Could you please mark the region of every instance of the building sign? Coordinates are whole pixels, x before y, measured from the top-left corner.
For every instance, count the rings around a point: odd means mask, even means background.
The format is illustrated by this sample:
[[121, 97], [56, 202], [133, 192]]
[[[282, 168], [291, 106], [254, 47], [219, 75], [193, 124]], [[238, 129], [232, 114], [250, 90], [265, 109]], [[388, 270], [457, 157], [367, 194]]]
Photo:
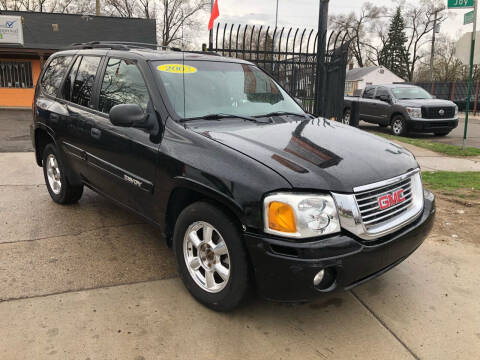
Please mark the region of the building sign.
[[23, 33], [22, 18], [19, 16], [4, 16], [0, 15], [0, 45], [5, 44], [17, 44], [24, 45]]

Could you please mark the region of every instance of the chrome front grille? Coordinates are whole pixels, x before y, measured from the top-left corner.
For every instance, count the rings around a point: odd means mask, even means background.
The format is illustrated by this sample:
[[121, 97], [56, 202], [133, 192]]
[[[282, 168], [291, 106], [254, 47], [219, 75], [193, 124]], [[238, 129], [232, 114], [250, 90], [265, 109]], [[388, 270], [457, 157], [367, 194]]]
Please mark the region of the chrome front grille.
[[[344, 229], [364, 240], [371, 241], [392, 233], [411, 223], [421, 215], [424, 204], [424, 199], [423, 188], [420, 175], [420, 169], [416, 169], [402, 175], [375, 183], [361, 186], [354, 188], [351, 194], [332, 193], [336, 203], [341, 225]], [[396, 201], [389, 201], [388, 207], [381, 209], [379, 199], [390, 194], [394, 200], [395, 192], [401, 189], [404, 189], [403, 196], [405, 200], [400, 202]]]
[[[407, 178], [396, 183], [387, 185], [382, 187], [355, 194], [355, 196], [363, 223], [367, 229], [388, 221], [392, 218], [400, 215], [407, 210], [412, 205], [413, 197], [411, 186], [411, 178]], [[404, 190], [403, 195], [404, 201], [401, 202], [382, 210], [379, 204], [379, 198], [386, 195], [386, 196], [402, 189]]]

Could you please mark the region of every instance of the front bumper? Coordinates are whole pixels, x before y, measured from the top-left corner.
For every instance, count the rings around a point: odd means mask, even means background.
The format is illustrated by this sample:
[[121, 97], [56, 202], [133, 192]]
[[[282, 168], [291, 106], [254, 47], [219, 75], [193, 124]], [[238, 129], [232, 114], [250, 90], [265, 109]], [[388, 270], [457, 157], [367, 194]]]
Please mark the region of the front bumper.
[[458, 126], [458, 117], [453, 119], [410, 119], [408, 122], [408, 126], [410, 131], [419, 132], [435, 132], [450, 131]]
[[[404, 260], [422, 244], [432, 228], [435, 212], [435, 200], [433, 194], [426, 191], [425, 202], [422, 216], [412, 223], [392, 234], [371, 242], [366, 242], [348, 233], [344, 233], [312, 242], [301, 243], [249, 233], [244, 234], [245, 240], [254, 269], [257, 288], [260, 295], [267, 299], [279, 301], [306, 301], [314, 298], [324, 292], [328, 292], [338, 288], [347, 290], [384, 273]], [[313, 278], [321, 269], [326, 269], [332, 281], [325, 288], [322, 284], [319, 288], [314, 286]]]

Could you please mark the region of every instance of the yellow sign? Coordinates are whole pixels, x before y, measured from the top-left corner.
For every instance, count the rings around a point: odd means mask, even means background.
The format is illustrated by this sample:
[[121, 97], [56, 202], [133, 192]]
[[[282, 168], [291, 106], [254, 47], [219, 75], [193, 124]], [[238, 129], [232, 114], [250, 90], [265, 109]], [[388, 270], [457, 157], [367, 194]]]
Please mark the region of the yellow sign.
[[179, 64], [165, 64], [157, 67], [158, 70], [164, 72], [179, 74], [189, 74], [197, 72], [196, 68], [192, 66]]

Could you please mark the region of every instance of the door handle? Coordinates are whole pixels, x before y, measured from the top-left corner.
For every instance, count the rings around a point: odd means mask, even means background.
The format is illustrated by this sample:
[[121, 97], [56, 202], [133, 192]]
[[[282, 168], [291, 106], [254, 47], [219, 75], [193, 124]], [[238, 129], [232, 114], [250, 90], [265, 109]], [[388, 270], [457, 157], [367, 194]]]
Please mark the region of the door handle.
[[91, 136], [96, 139], [99, 139], [101, 136], [101, 130], [100, 130], [96, 128], [91, 128]]

